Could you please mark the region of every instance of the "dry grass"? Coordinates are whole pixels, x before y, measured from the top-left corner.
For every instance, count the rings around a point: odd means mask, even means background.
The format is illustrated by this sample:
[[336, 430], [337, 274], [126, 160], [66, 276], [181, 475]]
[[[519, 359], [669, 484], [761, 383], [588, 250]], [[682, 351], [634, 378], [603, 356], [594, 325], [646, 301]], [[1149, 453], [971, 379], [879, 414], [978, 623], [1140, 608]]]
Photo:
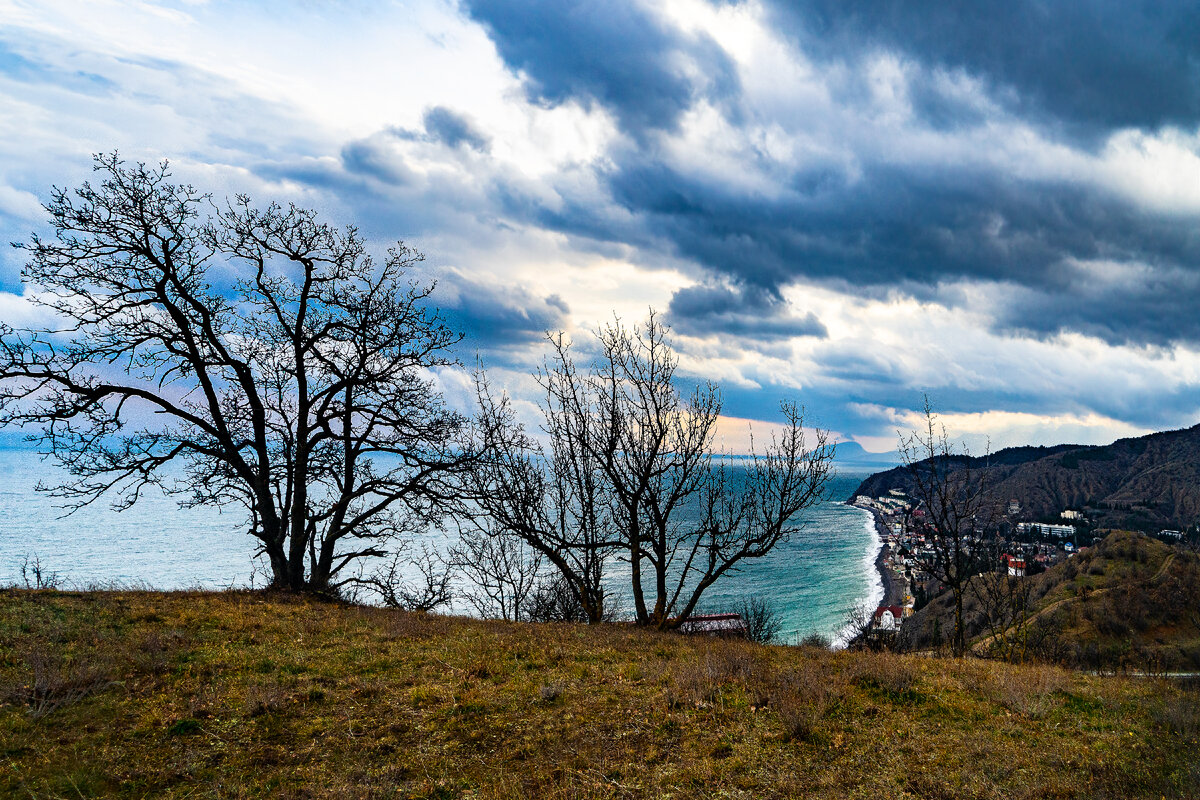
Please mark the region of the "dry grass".
[[1094, 677], [1047, 668], [753, 645], [649, 633], [618, 626], [519, 625], [448, 619], [250, 594], [63, 593], [0, 592], [0, 796], [56, 797], [330, 798], [914, 797], [1200, 797], [1200, 773], [1195, 764], [1200, 714], [1196, 691], [1161, 682]]

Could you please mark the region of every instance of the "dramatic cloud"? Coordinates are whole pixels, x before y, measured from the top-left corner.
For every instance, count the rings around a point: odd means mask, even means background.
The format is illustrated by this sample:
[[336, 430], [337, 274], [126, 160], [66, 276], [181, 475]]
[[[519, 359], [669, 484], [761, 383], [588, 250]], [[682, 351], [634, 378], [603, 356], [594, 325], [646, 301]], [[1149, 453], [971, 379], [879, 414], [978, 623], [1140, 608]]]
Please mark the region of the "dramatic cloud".
[[626, 131], [639, 135], [654, 129], [674, 130], [683, 114], [701, 97], [723, 102], [738, 90], [735, 67], [722, 49], [708, 36], [685, 34], [669, 26], [649, 5], [601, 0], [467, 0], [469, 13], [487, 27], [505, 63], [525, 75], [525, 88], [531, 100], [554, 105], [573, 99], [600, 104], [612, 111]]
[[867, 0], [850, 4], [836, 0], [767, 0], [777, 24], [786, 29], [805, 52], [825, 62], [842, 62], [874, 49], [899, 52], [934, 69], [961, 70], [984, 81], [991, 92], [1016, 113], [1029, 113], [1069, 129], [1079, 127], [1094, 133], [1127, 127], [1157, 128], [1163, 125], [1194, 126], [1200, 115], [1200, 9], [1186, 3], [1166, 4], [1149, 0], [1104, 0], [1082, 3], [1029, 0], [986, 0], [969, 3], [930, 3], [917, 0]]
[[715, 330], [745, 338], [748, 346], [753, 347], [755, 342], [771, 342], [799, 337], [825, 337], [828, 330], [812, 312], [803, 316], [791, 316], [787, 304], [780, 298], [760, 289], [740, 290], [716, 286], [695, 286], [679, 290], [672, 298], [668, 311], [670, 319], [680, 333], [701, 335]]
[[[217, 192], [302, 202], [341, 222], [354, 222], [379, 247], [401, 238], [430, 256], [417, 278], [435, 280], [445, 319], [465, 334], [463, 361], [478, 352], [526, 411], [545, 330], [562, 330], [579, 338], [616, 315], [631, 321], [655, 307], [673, 327], [685, 380], [718, 380], [731, 417], [767, 421], [784, 396], [804, 401], [815, 420], [874, 449], [891, 447], [926, 391], [965, 433], [990, 432], [997, 442], [1098, 441], [1143, 430], [1193, 424], [1200, 407], [1200, 41], [1200, 12], [1183, 4], [998, 2], [925, 4], [909, 0], [584, 1], [419, 0], [403, 7], [160, 2], [85, 4], [0, 0], [0, 104], [0, 238], [19, 240], [40, 224], [39, 202], [51, 184], [74, 185], [88, 176], [89, 153], [117, 149], [134, 159], [171, 158], [180, 177]], [[21, 317], [20, 253], [0, 253], [0, 314]], [[449, 371], [438, 378], [464, 403], [469, 380]]]

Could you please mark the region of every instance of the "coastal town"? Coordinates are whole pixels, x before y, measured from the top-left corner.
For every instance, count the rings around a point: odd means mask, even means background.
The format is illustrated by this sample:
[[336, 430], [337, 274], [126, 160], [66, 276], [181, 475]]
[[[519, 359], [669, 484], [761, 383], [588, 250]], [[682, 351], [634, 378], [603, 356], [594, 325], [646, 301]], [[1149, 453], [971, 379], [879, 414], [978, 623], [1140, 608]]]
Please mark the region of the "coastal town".
[[[882, 546], [876, 561], [883, 588], [883, 597], [871, 616], [870, 625], [878, 631], [894, 631], [939, 590], [938, 581], [930, 572], [937, 555], [929, 538], [925, 510], [901, 489], [890, 489], [886, 495], [875, 497], [855, 496], [850, 503], [873, 514]], [[1005, 569], [1009, 575], [1019, 577], [1037, 574], [1077, 553], [1079, 549], [1100, 540], [1092, 535], [1087, 517], [1080, 511], [1068, 509], [1061, 512], [1059, 523], [1041, 522], [1024, 519], [1021, 501], [1014, 498], [1007, 502], [991, 530], [971, 534], [963, 544], [964, 552], [979, 564], [980, 569]], [[1162, 531], [1159, 538], [1168, 538], [1176, 531]]]

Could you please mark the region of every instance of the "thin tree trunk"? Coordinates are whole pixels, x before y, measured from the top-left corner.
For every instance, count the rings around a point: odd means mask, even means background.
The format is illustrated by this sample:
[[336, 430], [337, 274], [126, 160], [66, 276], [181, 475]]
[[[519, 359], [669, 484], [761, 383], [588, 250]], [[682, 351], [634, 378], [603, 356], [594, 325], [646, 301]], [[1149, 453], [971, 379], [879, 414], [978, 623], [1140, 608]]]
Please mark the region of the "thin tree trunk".
[[954, 587], [955, 605], [955, 622], [954, 655], [961, 658], [965, 653], [965, 638], [963, 614], [963, 594], [961, 585]]

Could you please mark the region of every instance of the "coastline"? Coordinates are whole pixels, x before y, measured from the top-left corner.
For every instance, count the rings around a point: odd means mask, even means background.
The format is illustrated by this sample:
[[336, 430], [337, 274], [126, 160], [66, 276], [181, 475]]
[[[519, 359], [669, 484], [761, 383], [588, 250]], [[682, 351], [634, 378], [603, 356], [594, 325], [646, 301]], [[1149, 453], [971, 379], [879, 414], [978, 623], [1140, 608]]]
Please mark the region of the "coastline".
[[878, 605], [884, 606], [901, 605], [903, 600], [904, 583], [902, 579], [887, 566], [887, 560], [890, 550], [887, 540], [891, 533], [881, 514], [876, 509], [867, 508], [875, 522], [876, 529], [881, 542], [879, 551], [874, 561], [883, 589], [883, 597]]

